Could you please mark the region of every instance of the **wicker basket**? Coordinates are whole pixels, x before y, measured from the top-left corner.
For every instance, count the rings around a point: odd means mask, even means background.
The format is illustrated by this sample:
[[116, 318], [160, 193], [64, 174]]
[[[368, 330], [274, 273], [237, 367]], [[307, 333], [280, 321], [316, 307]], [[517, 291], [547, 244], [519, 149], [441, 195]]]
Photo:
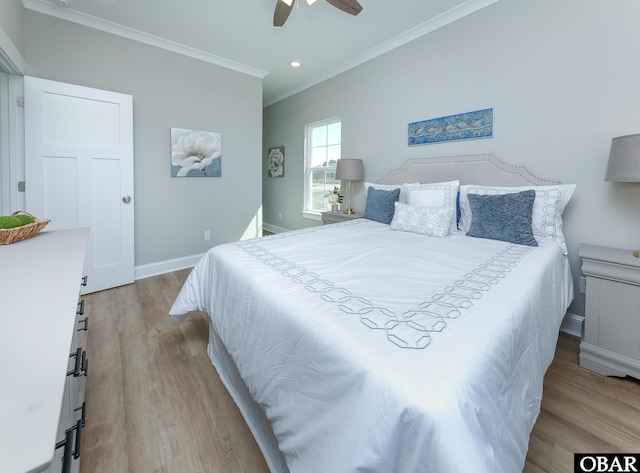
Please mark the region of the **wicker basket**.
[[10, 229], [0, 229], [0, 245], [4, 245], [27, 239], [36, 235], [50, 222], [50, 219], [37, 219], [28, 213], [22, 211], [18, 211], [11, 214], [14, 216], [22, 213], [31, 216], [35, 219], [36, 222]]

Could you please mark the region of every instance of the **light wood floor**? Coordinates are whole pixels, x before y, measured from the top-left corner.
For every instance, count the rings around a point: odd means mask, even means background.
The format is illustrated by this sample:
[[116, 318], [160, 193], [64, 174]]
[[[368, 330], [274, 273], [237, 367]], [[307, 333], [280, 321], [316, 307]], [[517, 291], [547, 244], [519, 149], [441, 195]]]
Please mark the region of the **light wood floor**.
[[[89, 375], [87, 381], [87, 425], [83, 433], [81, 456], [81, 473], [268, 473], [268, 468], [242, 417], [218, 377], [206, 354], [208, 327], [204, 314], [194, 313], [180, 326], [171, 325], [167, 313], [189, 271], [184, 270], [137, 281], [133, 284], [85, 296], [89, 323], [88, 341]], [[578, 367], [578, 339], [561, 333], [554, 362], [546, 375], [542, 411], [532, 434], [525, 472], [573, 472], [573, 452], [640, 452], [640, 382], [629, 379], [605, 378]]]

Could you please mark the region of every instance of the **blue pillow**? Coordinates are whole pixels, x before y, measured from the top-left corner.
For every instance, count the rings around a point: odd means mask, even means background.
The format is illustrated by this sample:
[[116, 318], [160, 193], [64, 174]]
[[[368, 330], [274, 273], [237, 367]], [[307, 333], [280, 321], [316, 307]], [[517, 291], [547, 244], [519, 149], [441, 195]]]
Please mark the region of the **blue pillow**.
[[369, 187], [367, 193], [366, 205], [363, 217], [372, 220], [387, 224], [390, 224], [393, 218], [395, 209], [395, 202], [398, 201], [401, 189], [397, 188], [393, 190], [385, 190]]
[[469, 203], [471, 208], [471, 224], [467, 236], [492, 239], [530, 246], [539, 246], [533, 235], [532, 224], [532, 210], [536, 195], [535, 190], [528, 190], [523, 192], [498, 195], [488, 195], [468, 194]]

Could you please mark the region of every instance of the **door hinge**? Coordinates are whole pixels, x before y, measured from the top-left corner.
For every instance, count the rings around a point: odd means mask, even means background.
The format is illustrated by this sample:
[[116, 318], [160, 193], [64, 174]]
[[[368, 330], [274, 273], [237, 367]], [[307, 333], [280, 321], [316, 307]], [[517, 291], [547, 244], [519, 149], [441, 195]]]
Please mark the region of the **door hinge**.
[[19, 181], [18, 184], [18, 191], [21, 192], [25, 192], [25, 181]]
[[24, 102], [24, 97], [20, 96], [16, 97], [16, 105], [21, 108], [25, 108], [24, 107], [25, 100]]

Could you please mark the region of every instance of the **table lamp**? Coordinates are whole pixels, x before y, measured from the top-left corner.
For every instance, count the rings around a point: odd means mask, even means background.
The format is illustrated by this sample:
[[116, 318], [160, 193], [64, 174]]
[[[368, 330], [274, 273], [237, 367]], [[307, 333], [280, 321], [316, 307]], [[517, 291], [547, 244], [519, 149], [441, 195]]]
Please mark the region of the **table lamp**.
[[360, 159], [350, 159], [342, 158], [337, 161], [336, 174], [336, 180], [343, 180], [347, 181], [347, 188], [346, 192], [347, 202], [346, 208], [344, 211], [345, 214], [353, 214], [355, 213], [351, 206], [353, 189], [353, 181], [359, 181], [364, 179], [363, 161]]
[[[605, 178], [606, 181], [619, 182], [640, 182], [640, 134], [632, 134], [613, 138], [611, 145]], [[640, 258], [640, 250], [634, 250], [633, 256]]]

